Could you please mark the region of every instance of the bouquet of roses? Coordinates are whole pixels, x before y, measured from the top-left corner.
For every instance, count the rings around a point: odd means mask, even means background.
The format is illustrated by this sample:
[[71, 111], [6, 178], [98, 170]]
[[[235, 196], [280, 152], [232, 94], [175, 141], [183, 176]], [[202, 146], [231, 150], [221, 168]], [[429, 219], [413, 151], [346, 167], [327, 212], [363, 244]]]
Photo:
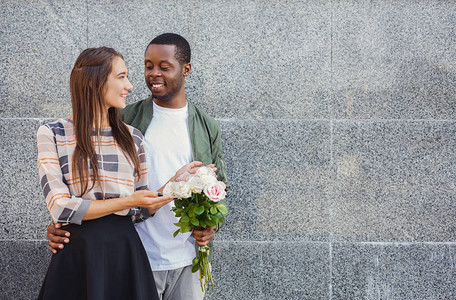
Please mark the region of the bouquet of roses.
[[[215, 172], [209, 167], [200, 167], [195, 174], [185, 173], [178, 177], [175, 182], [169, 182], [164, 189], [163, 194], [173, 196], [175, 205], [172, 209], [177, 217], [180, 217], [179, 222], [174, 224], [180, 228], [174, 234], [174, 238], [179, 232], [183, 233], [191, 231], [192, 229], [203, 230], [208, 226], [213, 227], [217, 227], [224, 222], [224, 217], [228, 212], [226, 206], [218, 202], [225, 198], [226, 194], [226, 185], [222, 182], [217, 180]], [[214, 284], [209, 266], [209, 257], [211, 249], [208, 244], [207, 246], [199, 247], [198, 253], [192, 262], [192, 272], [200, 271], [200, 280], [202, 289], [206, 295], [207, 286], [210, 282], [214, 291]]]

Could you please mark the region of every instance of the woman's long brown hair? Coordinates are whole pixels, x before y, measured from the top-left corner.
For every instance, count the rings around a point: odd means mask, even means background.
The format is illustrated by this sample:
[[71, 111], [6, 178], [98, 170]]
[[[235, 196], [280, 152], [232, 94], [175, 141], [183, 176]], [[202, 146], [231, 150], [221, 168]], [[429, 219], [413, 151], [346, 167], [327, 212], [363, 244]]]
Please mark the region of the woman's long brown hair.
[[[80, 184], [80, 196], [81, 196], [92, 190], [97, 182], [101, 189], [98, 161], [98, 157], [93, 144], [93, 139], [99, 141], [102, 133], [101, 125], [106, 117], [106, 114], [103, 97], [105, 85], [111, 72], [114, 59], [119, 58], [123, 59], [123, 56], [112, 48], [102, 47], [98, 48], [89, 48], [85, 50], [80, 54], [75, 63], [70, 78], [70, 87], [72, 103], [73, 119], [76, 141], [76, 146], [72, 161], [72, 175], [76, 182]], [[131, 134], [127, 126], [120, 120], [117, 108], [110, 107], [107, 112], [109, 124], [112, 130], [113, 137], [134, 167], [136, 171], [136, 176], [140, 176], [139, 159], [137, 151]], [[89, 172], [89, 164], [92, 171], [93, 172]], [[93, 183], [89, 188], [89, 182]]]

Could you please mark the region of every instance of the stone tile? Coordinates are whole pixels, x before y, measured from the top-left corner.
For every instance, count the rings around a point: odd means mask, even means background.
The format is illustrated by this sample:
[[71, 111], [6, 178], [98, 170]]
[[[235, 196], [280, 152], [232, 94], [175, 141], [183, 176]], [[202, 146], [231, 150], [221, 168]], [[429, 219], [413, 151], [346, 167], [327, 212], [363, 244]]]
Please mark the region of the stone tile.
[[0, 23], [3, 42], [0, 46], [0, 73], [4, 74], [0, 86], [0, 97], [7, 100], [8, 105], [2, 105], [0, 112], [0, 117], [56, 117], [68, 113], [70, 105], [69, 90], [69, 77], [72, 66], [77, 56], [86, 46], [87, 36], [86, 31], [86, 3], [74, 0], [54, 3], [31, 1], [7, 1], [2, 4]]
[[36, 152], [36, 131], [39, 127], [40, 121], [19, 119], [0, 119], [0, 135], [1, 137], [0, 152], [5, 154], [0, 156], [0, 164], [2, 167], [2, 179], [0, 182], [0, 189], [1, 193], [0, 202], [0, 228], [0, 239], [15, 239], [19, 240], [30, 239], [44, 238], [45, 225], [50, 221], [50, 216], [47, 210], [44, 198], [39, 183]]
[[455, 138], [456, 122], [357, 122], [345, 121], [334, 123], [334, 158], [337, 176], [334, 188], [334, 200], [332, 204], [332, 228], [335, 240], [380, 241], [437, 241], [442, 242], [455, 241], [456, 193], [455, 181], [456, 175], [456, 142]]
[[227, 224], [220, 233], [220, 239], [225, 240], [313, 240], [322, 241], [327, 240], [329, 233], [329, 205], [331, 172], [330, 161], [330, 127], [328, 122], [284, 121], [253, 121], [221, 122], [224, 151], [231, 185], [227, 202], [230, 212], [227, 218]]
[[455, 244], [401, 244], [337, 243], [333, 245], [332, 276], [332, 286], [333, 294], [332, 299], [353, 299], [390, 299], [413, 300], [456, 299], [456, 272], [454, 266], [456, 254]]
[[454, 119], [456, 115], [454, 102], [456, 91], [456, 53], [453, 49], [456, 42], [456, 35], [454, 35], [456, 3], [451, 1], [353, 1], [339, 0], [334, 2], [333, 15], [332, 59], [334, 91], [334, 118], [375, 119]]
[[0, 44], [0, 52], [18, 55], [22, 55], [26, 57], [35, 56], [42, 58], [46, 56], [55, 60], [65, 54], [71, 53], [85, 46], [87, 40], [86, 29], [86, 14], [87, 10], [86, 5], [83, 1], [72, 0], [66, 1], [36, 1], [32, 2], [24, 0], [16, 1], [2, 1], [2, 8], [0, 22], [2, 30], [2, 40], [5, 42]]
[[37, 297], [50, 261], [51, 254], [47, 248], [47, 242], [29, 241], [0, 241], [0, 299], [23, 299], [21, 300], [34, 299]]
[[195, 3], [192, 24], [195, 32], [193, 70], [194, 75], [189, 82], [189, 93], [192, 99], [212, 115], [221, 118], [257, 119], [262, 118], [324, 118], [330, 115], [329, 83], [330, 73], [330, 3], [326, 1], [289, 1], [285, 4], [281, 2], [247, 1], [213, 1]]
[[263, 290], [263, 297], [257, 299], [294, 299], [298, 300], [305, 299], [330, 299], [329, 287], [330, 281], [329, 244], [325, 243], [286, 243], [266, 243], [262, 244], [263, 258], [262, 274]]
[[[155, 1], [143, 1], [139, 0], [129, 1], [104, 1], [88, 0], [88, 44], [91, 46], [107, 46], [112, 47], [123, 54], [126, 57], [134, 56], [143, 57], [144, 52], [149, 42], [156, 36], [162, 33], [169, 32], [174, 32], [180, 34], [185, 37], [191, 42], [191, 31], [189, 23], [191, 17], [190, 0], [177, 0], [167, 1], [163, 0]], [[144, 60], [141, 60], [141, 66]]]
[[262, 280], [261, 265], [262, 251], [256, 242], [220, 242], [216, 241], [214, 244], [214, 259], [212, 263], [212, 272], [215, 284], [215, 291], [209, 290], [207, 300], [214, 299], [220, 300], [225, 299], [261, 299], [261, 292]]
[[[18, 56], [0, 56], [0, 69], [7, 74], [5, 79], [0, 86], [0, 96], [6, 102], [0, 109], [0, 117], [17, 117], [22, 118], [26, 116], [30, 118], [55, 117], [62, 117], [68, 115], [71, 111], [71, 101], [69, 89], [69, 78], [73, 62], [68, 61], [64, 62], [59, 60], [58, 62], [51, 61], [46, 58], [41, 58], [35, 57], [25, 58]], [[29, 70], [31, 64], [35, 66]], [[75, 54], [74, 59], [76, 59], [78, 54]]]

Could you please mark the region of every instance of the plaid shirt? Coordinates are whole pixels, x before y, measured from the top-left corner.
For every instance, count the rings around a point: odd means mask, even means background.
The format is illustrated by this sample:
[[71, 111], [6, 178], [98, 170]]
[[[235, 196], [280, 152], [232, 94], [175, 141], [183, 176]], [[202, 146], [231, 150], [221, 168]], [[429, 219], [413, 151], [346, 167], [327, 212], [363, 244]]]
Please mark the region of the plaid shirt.
[[[78, 178], [72, 178], [72, 159], [76, 144], [76, 139], [74, 133], [73, 122], [67, 118], [51, 123], [40, 126], [37, 132], [38, 162], [39, 177], [48, 208], [55, 223], [67, 223], [81, 224], [83, 217], [87, 211], [92, 200], [126, 197], [138, 190], [147, 189], [147, 167], [143, 143], [143, 136], [140, 131], [128, 125], [139, 155], [140, 164], [139, 179], [138, 174], [114, 139], [111, 129], [103, 129], [99, 140], [93, 139], [93, 145], [97, 153], [100, 182], [101, 187], [97, 182], [92, 190], [81, 197], [76, 196], [80, 187]], [[131, 215], [133, 219], [139, 216], [144, 217], [150, 216], [148, 209], [137, 207], [120, 211], [114, 214], [125, 216]]]

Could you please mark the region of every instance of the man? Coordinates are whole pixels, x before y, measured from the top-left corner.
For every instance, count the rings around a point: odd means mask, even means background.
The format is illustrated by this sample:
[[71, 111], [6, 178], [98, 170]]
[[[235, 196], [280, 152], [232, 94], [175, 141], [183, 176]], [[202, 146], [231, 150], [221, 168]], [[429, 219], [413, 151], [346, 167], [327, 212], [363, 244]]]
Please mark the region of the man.
[[[211, 117], [186, 100], [185, 91], [185, 78], [190, 74], [191, 68], [190, 60], [191, 56], [189, 43], [182, 37], [176, 34], [166, 33], [152, 39], [145, 52], [145, 81], [152, 93], [149, 98], [129, 105], [122, 111], [125, 122], [139, 129], [144, 134], [149, 174], [149, 190], [157, 190], [167, 182], [181, 166], [194, 161], [202, 161], [203, 165], [216, 164], [218, 179], [227, 182], [226, 169], [222, 151], [219, 124]], [[172, 203], [164, 206], [152, 217], [135, 225], [145, 247], [154, 275], [160, 299], [202, 299], [204, 295], [201, 289], [198, 272], [192, 274], [191, 269], [192, 260], [195, 256], [195, 243], [201, 247], [210, 243], [216, 231], [216, 227], [208, 227], [204, 230], [185, 234], [178, 234], [174, 239], [173, 234], [177, 227], [173, 224], [178, 220], [171, 211]], [[69, 233], [59, 229], [60, 225], [50, 224], [48, 228], [49, 245], [52, 252], [56, 253], [57, 249], [63, 249], [63, 244], [69, 242]]]

